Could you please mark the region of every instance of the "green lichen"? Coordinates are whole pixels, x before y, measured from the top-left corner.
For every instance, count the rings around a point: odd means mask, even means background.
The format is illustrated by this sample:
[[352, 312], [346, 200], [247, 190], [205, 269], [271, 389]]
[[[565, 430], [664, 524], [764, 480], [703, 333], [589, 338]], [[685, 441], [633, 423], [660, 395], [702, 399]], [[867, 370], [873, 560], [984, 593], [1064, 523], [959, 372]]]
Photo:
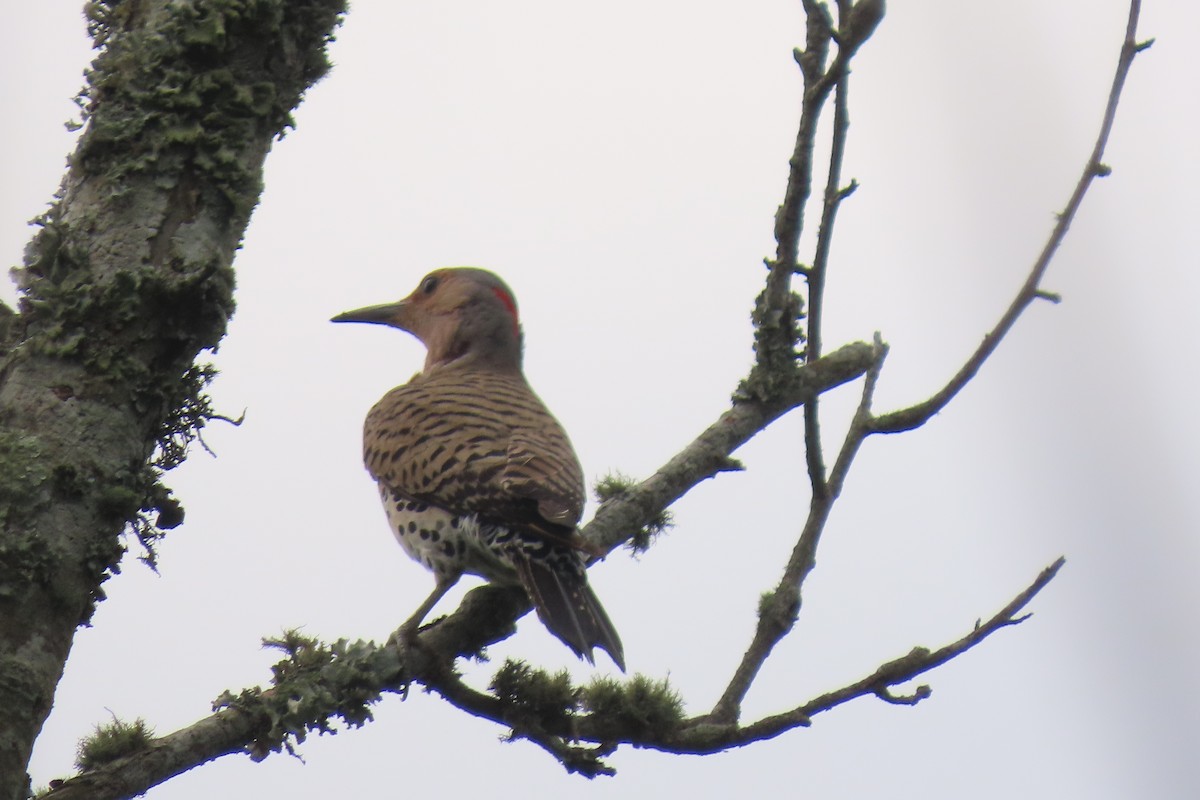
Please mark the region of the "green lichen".
[[31, 584], [43, 584], [49, 582], [53, 576], [57, 563], [43, 539], [32, 532], [20, 532], [7, 534], [0, 543], [0, 598], [18, 597], [24, 595]]
[[264, 646], [283, 651], [287, 656], [272, 667], [275, 691], [269, 694], [255, 687], [235, 695], [226, 691], [214, 701], [214, 710], [235, 706], [267, 720], [265, 728], [248, 748], [252, 758], [258, 762], [271, 753], [285, 751], [294, 756], [309, 733], [337, 734], [333, 721], [339, 719], [352, 728], [364, 725], [373, 718], [370, 708], [381, 697], [375, 686], [386, 684], [392, 677], [388, 653], [368, 642], [341, 640], [328, 644], [290, 629], [277, 638], [264, 639]]
[[[221, 341], [234, 308], [232, 256], [261, 190], [261, 161], [272, 140], [291, 124], [290, 114], [306, 89], [328, 69], [324, 47], [345, 8], [344, 0], [213, 0], [160, 4], [120, 0], [94, 0], [85, 6], [89, 29], [99, 51], [77, 100], [85, 128], [61, 191], [42, 218], [21, 268], [13, 271], [21, 293], [19, 315], [5, 314], [0, 346], [8, 359], [45, 359], [63, 362], [71, 385], [50, 388], [64, 401], [76, 397], [84, 414], [99, 409], [96, 431], [109, 431], [114, 409], [130, 423], [119, 465], [89, 455], [86, 446], [69, 457], [38, 452], [43, 472], [19, 471], [4, 461], [34, 462], [0, 440], [0, 520], [9, 534], [0, 553], [1, 591], [19, 591], [21, 581], [44, 580], [44, 545], [12, 516], [59, 500], [77, 504], [114, 532], [127, 524], [154, 563], [156, 541], [184, 518], [182, 508], [162, 481], [164, 473], [182, 462], [206, 422], [216, 418], [205, 390], [215, 371], [194, 361]], [[86, 569], [99, 576], [118, 570], [121, 540], [98, 529], [84, 556]]]
[[217, 419], [236, 425], [242, 420], [232, 420], [215, 412], [207, 388], [218, 373], [212, 364], [198, 364], [190, 366], [185, 372], [173, 397], [163, 398], [170, 410], [163, 421], [156, 437], [156, 453], [152, 460], [153, 465], [161, 471], [168, 471], [183, 463], [192, 444], [199, 440], [202, 432], [208, 422]]
[[[640, 528], [632, 532], [628, 546], [634, 554], [645, 552], [653, 544], [654, 540], [673, 526], [673, 516], [670, 510], [663, 509], [652, 515]], [[609, 472], [597, 480], [593, 487], [596, 496], [601, 504], [625, 497], [640, 484], [637, 480], [615, 470]]]
[[[64, 264], [66, 227], [53, 210], [42, 220], [43, 228], [29, 250], [23, 281], [36, 281], [36, 289], [23, 298], [24, 322], [34, 332], [27, 339], [23, 356], [41, 355], [78, 362], [87, 369], [86, 385], [71, 388], [72, 392], [118, 404], [131, 403], [141, 417], [162, 420], [154, 437], [154, 454], [141, 471], [104, 478], [107, 487], [96, 499], [100, 513], [118, 526], [127, 522], [146, 552], [142, 559], [153, 566], [156, 560], [155, 545], [165, 531], [182, 522], [183, 510], [162, 481], [163, 474], [182, 463], [207, 421], [227, 418], [214, 412], [206, 388], [217, 373], [211, 365], [187, 364], [179, 377], [162, 378], [163, 362], [187, 363], [199, 344], [216, 345], [232, 310], [232, 281], [189, 279], [144, 267], [119, 270], [108, 281], [92, 285], [82, 283], [78, 275], [87, 271], [75, 260]], [[87, 486], [74, 467], [59, 467], [55, 484], [78, 496]]]
[[796, 621], [800, 606], [800, 595], [794, 586], [778, 590], [770, 590], [763, 592], [760, 596], [757, 611], [759, 619], [768, 624], [773, 628], [781, 631], [789, 629]]
[[101, 488], [96, 494], [96, 501], [99, 513], [104, 517], [120, 520], [127, 519], [130, 508], [136, 508], [141, 497], [137, 491], [126, 486], [110, 484]]
[[43, 444], [38, 437], [0, 429], [0, 528], [8, 533], [0, 542], [0, 597], [22, 596], [29, 585], [50, 582], [55, 568], [55, 560], [44, 539], [27, 526], [30, 520], [53, 501], [53, 471], [47, 467]]
[[30, 513], [31, 508], [40, 508], [50, 501], [50, 482], [51, 472], [44, 461], [44, 448], [38, 437], [0, 429], [0, 525], [8, 527]]
[[139, 475], [136, 511], [129, 523], [130, 529], [143, 549], [141, 560], [154, 569], [157, 563], [157, 545], [168, 531], [182, 524], [186, 510], [164, 481], [165, 474], [184, 462], [193, 444], [198, 441], [204, 446], [200, 433], [211, 420], [219, 420], [240, 426], [242, 419], [233, 419], [215, 412], [207, 387], [217, 374], [217, 370], [210, 364], [190, 366], [175, 388], [174, 396], [158, 399], [169, 410], [156, 435], [154, 454]]
[[123, 722], [114, 716], [112, 722], [96, 726], [93, 734], [81, 740], [77, 745], [76, 766], [82, 771], [92, 770], [121, 758], [146, 749], [155, 736], [153, 730], [143, 719], [139, 718], [130, 723]]
[[[19, 597], [32, 585], [56, 585], [58, 557], [30, 522], [54, 502], [77, 501], [88, 493], [102, 517], [108, 517], [113, 528], [119, 527], [137, 507], [137, 493], [119, 481], [105, 484], [103, 489], [95, 491], [74, 465], [54, 464], [39, 437], [0, 430], [0, 526], [7, 533], [0, 542], [0, 597]], [[116, 570], [123, 549], [115, 539], [99, 537], [91, 540], [84, 558], [84, 568], [97, 577]], [[98, 584], [79, 621], [86, 622], [103, 594]]]
[[86, 367], [97, 383], [88, 387], [93, 395], [102, 385], [144, 387], [131, 399], [146, 411], [157, 400], [169, 399], [189, 388], [174, 379], [161, 386], [156, 373], [174, 363], [185, 370], [200, 349], [215, 347], [223, 335], [233, 308], [233, 272], [214, 263], [180, 274], [149, 263], [120, 266], [98, 281], [88, 265], [88, 255], [68, 244], [76, 235], [60, 217], [61, 209], [56, 206], [36, 222], [42, 227], [27, 250], [24, 267], [15, 273], [22, 292], [22, 320], [26, 328], [25, 354], [72, 360]]
[[[173, 352], [189, 363], [197, 351], [218, 344], [232, 309], [233, 277], [227, 259], [261, 192], [261, 158], [271, 137], [283, 134], [304, 91], [330, 68], [324, 48], [346, 8], [343, 0], [200, 0], [188, 3], [148, 4], [117, 0], [97, 0], [86, 5], [89, 30], [99, 51], [78, 101], [86, 129], [73, 160], [70, 187], [89, 177], [87, 202], [73, 202], [70, 226], [65, 222], [60, 201], [39, 221], [42, 226], [18, 275], [35, 348], [48, 355], [79, 359], [103, 374], [137, 383], [139, 365], [171, 365]], [[111, 230], [124, 202], [132, 225], [147, 225], [148, 259], [101, 264], [105, 275], [95, 275], [91, 265], [97, 228]], [[178, 228], [201, 215], [218, 220], [231, 234], [228, 253], [207, 237], [175, 237]], [[147, 218], [143, 206], [160, 209], [167, 193], [166, 217]], [[129, 336], [145, 330], [146, 340], [129, 342]]]
[[[739, 401], [770, 402], [790, 386], [795, 377], [799, 364], [805, 357], [805, 339], [801, 324], [805, 316], [803, 299], [798, 293], [789, 291], [779, 307], [772, 306], [768, 289], [764, 289], [757, 297], [751, 317], [754, 329], [755, 366], [734, 392], [733, 399]], [[773, 267], [773, 263], [768, 262], [767, 267]]]
[[757, 607], [757, 613], [760, 618], [767, 614], [773, 606], [775, 602], [776, 593], [772, 590], [768, 590], [761, 593], [759, 599]]
[[523, 662], [508, 659], [493, 677], [489, 689], [508, 706], [509, 712], [516, 720], [533, 721], [541, 725], [554, 721], [564, 721], [578, 710], [578, 693], [565, 669], [552, 673], [532, 668]]
[[655, 738], [664, 737], [676, 728], [683, 718], [683, 706], [681, 697], [670, 685], [667, 679], [655, 680], [639, 673], [624, 682], [605, 677], [597, 677], [580, 692], [583, 707], [623, 732], [624, 736]]
[[[131, 25], [131, 16], [142, 12], [134, 4], [113, 0], [88, 4], [89, 30], [101, 54], [88, 74], [88, 85], [78, 97], [83, 123], [91, 123], [80, 148], [84, 165], [102, 169], [115, 187], [131, 175], [152, 172], [172, 187], [184, 173], [192, 172], [214, 185], [239, 213], [248, 216], [261, 190], [259, 173], [242, 157], [248, 142], [260, 141], [263, 134], [280, 135], [293, 124], [291, 112], [307, 87], [325, 75], [330, 66], [323, 47], [333, 36], [312, 42], [313, 33], [332, 30], [346, 9], [343, 1], [291, 3], [286, 0], [207, 0], [167, 4], [149, 24]], [[296, 84], [281, 83], [274, 64], [267, 61], [255, 43], [282, 38], [295, 40], [298, 46], [288, 56], [301, 59]]]
[[602, 503], [625, 496], [631, 490], [637, 486], [638, 482], [634, 479], [618, 471], [610, 471], [596, 481], [593, 488], [598, 500]]

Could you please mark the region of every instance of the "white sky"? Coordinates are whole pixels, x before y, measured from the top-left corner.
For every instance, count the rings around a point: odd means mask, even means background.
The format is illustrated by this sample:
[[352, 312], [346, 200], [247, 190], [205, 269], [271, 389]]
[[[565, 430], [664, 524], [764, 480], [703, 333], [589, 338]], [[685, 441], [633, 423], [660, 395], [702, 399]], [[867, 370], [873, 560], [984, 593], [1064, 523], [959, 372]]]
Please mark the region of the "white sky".
[[[748, 313], [760, 284], [795, 128], [799, 79], [790, 48], [803, 41], [799, 3], [635, 2], [389, 3], [358, 0], [333, 49], [336, 70], [313, 90], [267, 164], [267, 189], [238, 258], [239, 310], [219, 356], [218, 407], [248, 417], [240, 430], [215, 424], [206, 437], [219, 459], [198, 452], [169, 481], [188, 508], [187, 522], [161, 546], [161, 578], [129, 559], [89, 629], [81, 631], [32, 767], [36, 784], [70, 773], [75, 740], [110, 715], [144, 716], [163, 734], [205, 716], [215, 695], [269, 679], [260, 638], [294, 625], [325, 638], [384, 638], [431, 589], [431, 577], [395, 547], [359, 458], [359, 421], [378, 396], [420, 368], [420, 346], [397, 331], [327, 324], [334, 312], [403, 296], [430, 267], [471, 263], [499, 271], [516, 290], [525, 322], [529, 378], [570, 432], [590, 478], [614, 468], [644, 477], [717, 416], [751, 359]], [[614, 780], [571, 777], [531, 744], [501, 745], [502, 730], [422, 695], [384, 700], [367, 729], [306, 742], [304, 759], [228, 757], [149, 792], [151, 800], [276, 796], [490, 796], [618, 798], [757, 796], [780, 790], [812, 798], [1192, 798], [1196, 785], [1199, 517], [1190, 487], [1200, 471], [1193, 357], [1200, 196], [1198, 10], [1192, 3], [1147, 2], [1140, 32], [1159, 41], [1136, 61], [1107, 158], [1115, 173], [1095, 186], [1045, 284], [1066, 302], [1034, 306], [977, 381], [923, 431], [868, 442], [830, 523], [797, 630], [779, 649], [747, 703], [747, 720], [853, 681], [915, 645], [940, 646], [997, 609], [1061, 553], [1069, 564], [1033, 606], [1035, 617], [926, 677], [934, 696], [913, 709], [861, 699], [771, 742], [704, 759], [621, 749]], [[844, 172], [863, 186], [843, 208], [828, 290], [826, 348], [881, 332], [893, 348], [875, 406], [883, 411], [927, 396], [954, 370], [1011, 299], [1090, 152], [1126, 18], [1118, 0], [897, 3], [855, 63], [850, 149]], [[618, 552], [592, 572], [594, 584], [623, 637], [631, 670], [672, 678], [695, 713], [711, 706], [750, 637], [758, 594], [773, 585], [808, 507], [797, 417], [789, 417], [739, 452], [749, 470], [705, 483], [676, 506], [677, 528], [640, 561]], [[3, 126], [0, 253], [17, 264], [33, 218], [56, 188], [72, 138], [61, 130], [89, 56], [77, 2], [4, 3], [11, 34], [0, 55]], [[491, 653], [589, 672], [531, 618]], [[857, 386], [830, 396], [825, 431], [832, 448]]]

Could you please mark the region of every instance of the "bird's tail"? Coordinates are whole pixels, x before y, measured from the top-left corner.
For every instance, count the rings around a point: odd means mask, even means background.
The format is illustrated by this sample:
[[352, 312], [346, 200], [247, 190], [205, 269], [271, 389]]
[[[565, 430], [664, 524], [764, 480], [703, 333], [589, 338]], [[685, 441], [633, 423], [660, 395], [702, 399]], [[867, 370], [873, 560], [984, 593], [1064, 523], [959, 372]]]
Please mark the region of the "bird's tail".
[[623, 648], [617, 632], [587, 580], [587, 573], [582, 561], [573, 550], [556, 548], [552, 557], [530, 557], [524, 552], [514, 558], [514, 566], [524, 587], [528, 593], [543, 624], [581, 658], [594, 665], [593, 648], [598, 647], [606, 651], [621, 671], [625, 671]]

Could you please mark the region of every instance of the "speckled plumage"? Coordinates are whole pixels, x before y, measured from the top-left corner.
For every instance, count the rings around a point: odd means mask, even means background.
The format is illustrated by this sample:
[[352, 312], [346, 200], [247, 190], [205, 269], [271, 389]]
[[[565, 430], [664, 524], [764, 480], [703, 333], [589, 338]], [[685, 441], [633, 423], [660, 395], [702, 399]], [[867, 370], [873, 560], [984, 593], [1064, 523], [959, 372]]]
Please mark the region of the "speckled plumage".
[[445, 366], [416, 375], [410, 382], [391, 390], [369, 411], [364, 428], [364, 462], [374, 478], [398, 492], [463, 512], [482, 511], [501, 518], [550, 523], [568, 528], [563, 534], [569, 537], [580, 517], [584, 500], [583, 473], [565, 432], [520, 376]]
[[364, 462], [378, 483], [391, 529], [407, 553], [434, 573], [438, 587], [405, 625], [412, 630], [465, 571], [499, 584], [523, 585], [547, 628], [589, 663], [593, 647], [601, 647], [624, 669], [620, 639], [588, 583], [582, 552], [587, 549], [577, 531], [584, 500], [583, 473], [566, 433], [527, 384], [521, 370], [521, 336], [512, 294], [498, 277], [478, 269], [435, 270], [405, 301], [341, 314], [335, 321], [379, 322], [410, 331], [429, 349], [424, 371], [387, 393], [369, 412], [364, 427]]

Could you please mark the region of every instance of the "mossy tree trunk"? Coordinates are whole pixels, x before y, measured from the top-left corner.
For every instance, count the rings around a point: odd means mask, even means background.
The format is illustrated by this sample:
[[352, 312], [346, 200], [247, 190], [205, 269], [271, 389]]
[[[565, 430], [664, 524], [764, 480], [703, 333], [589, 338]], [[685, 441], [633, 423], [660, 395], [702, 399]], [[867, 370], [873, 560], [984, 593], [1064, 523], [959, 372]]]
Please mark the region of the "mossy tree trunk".
[[209, 372], [193, 365], [199, 353], [218, 344], [234, 307], [232, 259], [260, 194], [263, 160], [304, 93], [328, 68], [324, 50], [345, 7], [344, 0], [109, 0], [86, 5], [98, 53], [83, 94], [86, 126], [55, 204], [42, 220], [17, 277], [23, 294], [17, 312], [0, 309], [0, 612], [0, 800], [24, 798], [28, 790], [27, 766], [33, 744], [50, 709], [77, 626], [88, 621], [123, 552], [121, 533], [131, 528], [148, 544], [179, 519], [179, 510], [159, 480], [163, 470], [177, 464], [194, 427], [208, 412], [202, 392]]

